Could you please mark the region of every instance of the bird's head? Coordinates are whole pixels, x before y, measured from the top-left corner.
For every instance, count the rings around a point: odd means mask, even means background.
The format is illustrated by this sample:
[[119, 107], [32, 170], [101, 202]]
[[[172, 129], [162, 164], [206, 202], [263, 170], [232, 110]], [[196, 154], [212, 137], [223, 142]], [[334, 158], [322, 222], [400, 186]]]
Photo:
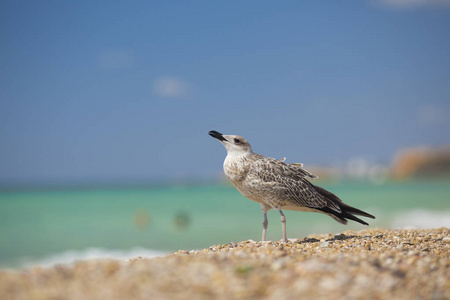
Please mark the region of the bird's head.
[[235, 135], [224, 135], [216, 131], [209, 131], [209, 135], [217, 139], [223, 144], [227, 151], [229, 155], [238, 156], [252, 153], [252, 149], [249, 143], [243, 137]]

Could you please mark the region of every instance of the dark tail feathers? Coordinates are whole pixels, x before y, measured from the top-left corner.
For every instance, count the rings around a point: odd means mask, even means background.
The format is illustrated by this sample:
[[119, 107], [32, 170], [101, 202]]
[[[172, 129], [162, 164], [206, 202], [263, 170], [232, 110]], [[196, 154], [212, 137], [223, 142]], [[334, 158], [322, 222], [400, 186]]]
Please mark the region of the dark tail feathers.
[[339, 206], [342, 212], [338, 212], [328, 207], [325, 207], [317, 209], [327, 214], [332, 215], [338, 219], [344, 224], [346, 224], [348, 219], [358, 222], [365, 225], [369, 225], [369, 224], [355, 216], [356, 215], [362, 216], [374, 219], [376, 217], [363, 211], [353, 207], [346, 204], [334, 194], [320, 187], [313, 185], [316, 191], [323, 196], [328, 200]]

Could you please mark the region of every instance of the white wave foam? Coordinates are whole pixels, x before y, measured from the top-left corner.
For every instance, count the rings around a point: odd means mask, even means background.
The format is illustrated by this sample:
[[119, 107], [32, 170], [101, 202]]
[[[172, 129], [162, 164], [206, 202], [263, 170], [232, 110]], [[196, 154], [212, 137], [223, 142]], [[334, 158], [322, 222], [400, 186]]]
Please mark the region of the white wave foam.
[[147, 258], [161, 257], [167, 254], [167, 252], [152, 250], [139, 247], [128, 250], [112, 250], [100, 248], [88, 248], [84, 250], [69, 250], [56, 254], [50, 255], [40, 259], [35, 260], [29, 259], [23, 259], [21, 265], [22, 268], [29, 268], [37, 266], [44, 267], [51, 267], [59, 264], [68, 265], [72, 264], [78, 261], [105, 259], [124, 260], [138, 257]]
[[392, 221], [391, 227], [394, 228], [415, 229], [436, 228], [445, 227], [450, 228], [450, 211], [433, 211], [422, 209], [413, 210], [397, 214]]

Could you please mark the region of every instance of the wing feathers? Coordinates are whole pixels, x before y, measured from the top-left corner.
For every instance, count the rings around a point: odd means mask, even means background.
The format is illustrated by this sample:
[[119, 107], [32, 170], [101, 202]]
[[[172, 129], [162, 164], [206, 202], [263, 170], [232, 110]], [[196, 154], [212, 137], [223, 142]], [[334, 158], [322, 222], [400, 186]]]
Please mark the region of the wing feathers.
[[284, 163], [284, 157], [281, 161], [257, 154], [253, 154], [250, 170], [251, 175], [259, 185], [270, 185], [271, 189], [266, 189], [267, 193], [272, 197], [281, 200], [287, 200], [289, 205], [304, 207], [323, 212], [341, 223], [346, 224], [348, 218], [367, 226], [367, 223], [353, 215], [358, 215], [371, 218], [375, 218], [374, 216], [346, 204], [334, 194], [320, 187], [314, 185], [306, 179], [307, 177], [314, 178], [318, 178], [306, 170], [302, 168], [303, 164], [298, 163], [288, 164]]
[[306, 170], [300, 167], [301, 164], [287, 164], [281, 161], [255, 154], [257, 159], [252, 165], [252, 173], [263, 181], [266, 182], [276, 182], [278, 187], [277, 192], [281, 194], [282, 198], [286, 198], [292, 200], [293, 204], [301, 206], [315, 208], [330, 207], [330, 209], [340, 212], [339, 206], [332, 203], [328, 203], [324, 197], [314, 189], [311, 183], [304, 178], [307, 177], [315, 178], [316, 177]]

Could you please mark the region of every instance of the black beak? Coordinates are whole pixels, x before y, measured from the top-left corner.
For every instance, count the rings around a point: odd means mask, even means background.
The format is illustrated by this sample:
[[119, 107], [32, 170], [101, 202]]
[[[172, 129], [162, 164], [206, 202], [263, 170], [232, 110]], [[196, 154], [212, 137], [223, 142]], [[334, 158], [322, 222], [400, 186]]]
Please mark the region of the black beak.
[[227, 141], [223, 136], [222, 134], [216, 131], [212, 130], [211, 132], [210, 130], [208, 134], [213, 137], [219, 140], [220, 141]]

